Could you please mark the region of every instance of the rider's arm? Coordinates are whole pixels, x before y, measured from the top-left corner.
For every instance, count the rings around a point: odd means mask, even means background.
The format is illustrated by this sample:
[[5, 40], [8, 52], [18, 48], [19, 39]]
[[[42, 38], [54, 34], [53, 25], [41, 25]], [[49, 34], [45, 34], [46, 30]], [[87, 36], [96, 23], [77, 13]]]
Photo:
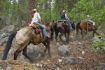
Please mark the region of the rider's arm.
[[36, 23], [35, 16], [36, 18], [36, 13], [34, 13], [32, 18], [31, 23], [32, 25], [35, 21]]
[[67, 13], [65, 13], [65, 17], [68, 21], [69, 19]]

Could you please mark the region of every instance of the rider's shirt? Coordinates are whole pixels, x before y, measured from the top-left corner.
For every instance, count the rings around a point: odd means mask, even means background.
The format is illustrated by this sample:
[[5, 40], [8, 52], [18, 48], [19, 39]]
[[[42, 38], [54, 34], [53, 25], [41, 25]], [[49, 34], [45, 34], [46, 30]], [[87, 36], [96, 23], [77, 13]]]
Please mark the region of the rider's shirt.
[[68, 20], [69, 20], [67, 13], [65, 13], [65, 19]]
[[62, 13], [61, 16], [61, 20], [65, 20], [65, 13]]
[[38, 23], [41, 19], [40, 15], [37, 11], [35, 14], [34, 12], [34, 15], [32, 19], [31, 23]]
[[61, 20], [68, 20], [69, 19], [67, 15], [67, 13], [62, 13], [61, 16]]

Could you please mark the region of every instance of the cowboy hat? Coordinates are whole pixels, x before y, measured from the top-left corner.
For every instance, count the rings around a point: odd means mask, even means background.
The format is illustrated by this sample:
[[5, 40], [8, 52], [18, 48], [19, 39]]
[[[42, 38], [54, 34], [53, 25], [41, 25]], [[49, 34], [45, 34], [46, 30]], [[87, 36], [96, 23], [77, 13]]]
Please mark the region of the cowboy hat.
[[37, 11], [37, 9], [33, 9], [33, 11]]

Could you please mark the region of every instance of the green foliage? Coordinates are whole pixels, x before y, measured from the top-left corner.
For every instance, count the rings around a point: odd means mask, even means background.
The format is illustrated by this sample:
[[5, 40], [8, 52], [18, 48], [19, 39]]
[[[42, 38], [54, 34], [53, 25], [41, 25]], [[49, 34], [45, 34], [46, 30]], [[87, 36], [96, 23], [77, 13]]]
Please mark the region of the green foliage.
[[92, 46], [91, 46], [94, 52], [99, 52], [103, 51], [103, 47], [105, 47], [105, 36], [101, 36], [99, 39], [101, 40], [97, 41], [96, 41], [92, 43]]
[[104, 42], [96, 42], [92, 44], [92, 47], [93, 51], [98, 52], [103, 50], [102, 46], [103, 47], [105, 45]]
[[[88, 15], [92, 16], [93, 20], [97, 22], [98, 23], [102, 22], [100, 23], [105, 22], [104, 18], [105, 18], [104, 14], [105, 16], [105, 3], [104, 5], [105, 1], [103, 0], [81, 0], [79, 1], [75, 4], [75, 6], [70, 13], [71, 17], [76, 21], [78, 20], [82, 20], [86, 19], [86, 15]], [[79, 13], [79, 17], [78, 15]]]
[[51, 14], [50, 10], [42, 10], [44, 11], [40, 12], [42, 17], [42, 20], [46, 22], [49, 22], [51, 19]]
[[[105, 19], [105, 0], [53, 0], [55, 1], [54, 6], [54, 8], [53, 9], [49, 8], [47, 2], [49, 0], [34, 0], [35, 3], [32, 3], [36, 5], [35, 6], [39, 11], [41, 14], [43, 20], [47, 22], [54, 20], [55, 20], [55, 21], [59, 19], [59, 13], [64, 9], [66, 9], [67, 10], [70, 17], [75, 21], [83, 20], [86, 19], [86, 15], [88, 15], [92, 16], [93, 20], [97, 23], [103, 23], [105, 22], [104, 17]], [[0, 17], [3, 16], [6, 18], [7, 18], [9, 17], [11, 21], [10, 23], [12, 24], [12, 23], [16, 22], [22, 24], [20, 23], [22, 20], [27, 21], [29, 18], [30, 20], [30, 12], [29, 7], [30, 9], [29, 1], [31, 0], [17, 0], [20, 2], [11, 4], [10, 2], [11, 0], [0, 0]], [[7, 20], [9, 19], [5, 19]], [[14, 1], [16, 0], [13, 0]]]

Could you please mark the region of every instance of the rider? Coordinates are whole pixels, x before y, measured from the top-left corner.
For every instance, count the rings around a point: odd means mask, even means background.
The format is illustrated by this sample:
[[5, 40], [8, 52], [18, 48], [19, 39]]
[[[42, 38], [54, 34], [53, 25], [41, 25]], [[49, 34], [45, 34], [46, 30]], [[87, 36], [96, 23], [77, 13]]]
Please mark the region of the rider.
[[45, 40], [49, 38], [47, 30], [45, 26], [46, 25], [43, 25], [41, 21], [41, 17], [37, 10], [38, 9], [33, 9], [33, 13], [34, 12], [32, 20], [30, 25], [28, 26], [33, 26], [34, 23], [34, 25], [38, 25], [38, 26], [42, 31], [44, 35], [44, 38]]
[[60, 19], [63, 20], [69, 20], [66, 10], [63, 10], [60, 16]]
[[70, 19], [69, 18], [66, 10], [63, 10], [60, 16], [60, 18], [62, 21], [66, 21], [67, 22], [70, 29], [72, 29], [70, 22]]
[[92, 19], [92, 16], [91, 18], [88, 14], [87, 17], [86, 21], [90, 23], [89, 24], [95, 25], [95, 23]]

